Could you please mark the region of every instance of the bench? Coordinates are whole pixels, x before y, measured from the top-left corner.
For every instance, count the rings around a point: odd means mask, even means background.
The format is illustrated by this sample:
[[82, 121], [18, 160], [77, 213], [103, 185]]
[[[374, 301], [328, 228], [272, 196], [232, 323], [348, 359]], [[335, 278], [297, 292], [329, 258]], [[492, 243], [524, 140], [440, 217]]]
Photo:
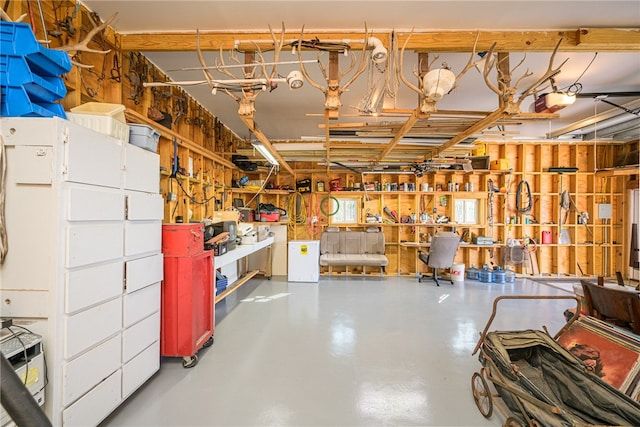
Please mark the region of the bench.
[[636, 291], [629, 291], [624, 288], [620, 289], [596, 285], [598, 284], [585, 280], [581, 280], [581, 284], [583, 288], [586, 305], [586, 310], [588, 315], [593, 316], [601, 320], [608, 321], [630, 330], [636, 334], [640, 334], [640, 294]]
[[329, 266], [329, 274], [331, 274], [333, 266], [347, 266], [380, 267], [382, 276], [385, 271], [385, 268], [388, 264], [388, 259], [385, 255], [385, 237], [378, 227], [369, 227], [364, 231], [342, 231], [337, 227], [329, 227], [322, 233], [320, 243], [320, 266]]

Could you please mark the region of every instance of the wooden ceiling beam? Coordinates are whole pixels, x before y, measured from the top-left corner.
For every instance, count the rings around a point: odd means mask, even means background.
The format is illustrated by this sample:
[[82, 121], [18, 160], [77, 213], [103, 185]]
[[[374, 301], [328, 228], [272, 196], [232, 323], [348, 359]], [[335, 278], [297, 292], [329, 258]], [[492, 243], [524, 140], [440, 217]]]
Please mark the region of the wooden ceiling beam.
[[410, 131], [413, 126], [417, 121], [421, 114], [420, 108], [418, 106], [413, 113], [402, 126], [397, 132], [391, 141], [387, 145], [383, 152], [378, 156], [377, 160], [382, 161], [395, 147], [402, 139], [406, 133]]
[[258, 128], [256, 124], [252, 117], [246, 116], [239, 116], [248, 128], [258, 139], [274, 156], [279, 162], [281, 167], [288, 171], [291, 175], [295, 176], [295, 173], [291, 167], [280, 154], [273, 146], [264, 133]]
[[[640, 28], [619, 29], [607, 28], [573, 28], [575, 29], [536, 31], [480, 31], [476, 51], [488, 50], [493, 42], [497, 43], [495, 52], [552, 52], [560, 36], [564, 38], [560, 51], [584, 51], [591, 52], [624, 51], [633, 52], [640, 51]], [[195, 30], [191, 32], [131, 33], [119, 34], [122, 51], [196, 51], [196, 34]], [[472, 52], [477, 30], [465, 30], [463, 31], [415, 31], [407, 45], [407, 49], [419, 52]], [[222, 47], [227, 50], [233, 49], [237, 41], [243, 42], [237, 46], [239, 50], [256, 50], [251, 41], [264, 42], [266, 49], [273, 44], [270, 32], [238, 32], [200, 31], [200, 41], [203, 51], [218, 50]], [[308, 38], [317, 37], [322, 40], [341, 42], [346, 40], [354, 50], [361, 48], [364, 34], [361, 30], [350, 32], [316, 32]], [[299, 39], [299, 31], [285, 32], [285, 43]], [[395, 31], [399, 46], [409, 37], [409, 31], [401, 32]], [[388, 33], [377, 32], [372, 35], [382, 40], [388, 40]]]
[[463, 141], [470, 136], [491, 126], [506, 114], [504, 108], [500, 108], [474, 124], [437, 148], [436, 155], [449, 148]]

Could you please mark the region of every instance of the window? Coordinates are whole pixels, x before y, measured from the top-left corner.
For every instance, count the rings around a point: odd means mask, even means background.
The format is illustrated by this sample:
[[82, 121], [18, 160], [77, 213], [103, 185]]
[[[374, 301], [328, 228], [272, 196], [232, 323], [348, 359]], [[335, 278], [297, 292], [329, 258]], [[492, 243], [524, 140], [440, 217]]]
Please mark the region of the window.
[[455, 204], [454, 221], [460, 224], [478, 224], [478, 199], [455, 199]]
[[354, 224], [358, 223], [358, 198], [332, 198], [332, 207], [331, 211], [336, 213], [330, 217], [333, 224]]

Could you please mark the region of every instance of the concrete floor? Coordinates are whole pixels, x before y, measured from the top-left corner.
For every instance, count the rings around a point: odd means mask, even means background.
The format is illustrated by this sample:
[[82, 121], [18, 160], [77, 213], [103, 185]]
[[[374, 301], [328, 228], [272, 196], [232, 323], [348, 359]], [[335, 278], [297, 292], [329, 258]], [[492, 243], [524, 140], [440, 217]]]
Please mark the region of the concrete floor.
[[[511, 284], [487, 284], [472, 280], [451, 284], [445, 281], [438, 287], [431, 281], [420, 283], [414, 278], [321, 278], [319, 283], [288, 283], [285, 278], [274, 277], [271, 281], [254, 279], [216, 306], [215, 344], [199, 352], [200, 362], [192, 369], [184, 369], [180, 358], [163, 358], [160, 371], [106, 420], [102, 426], [482, 426], [501, 426], [505, 420], [497, 410], [487, 421], [475, 406], [470, 385], [472, 374], [482, 366], [472, 352], [491, 313], [493, 300], [500, 295], [569, 295], [570, 286], [554, 286], [523, 279]], [[563, 310], [574, 305], [568, 300], [501, 301], [497, 317], [489, 330], [541, 329], [545, 324], [553, 334], [564, 324]]]

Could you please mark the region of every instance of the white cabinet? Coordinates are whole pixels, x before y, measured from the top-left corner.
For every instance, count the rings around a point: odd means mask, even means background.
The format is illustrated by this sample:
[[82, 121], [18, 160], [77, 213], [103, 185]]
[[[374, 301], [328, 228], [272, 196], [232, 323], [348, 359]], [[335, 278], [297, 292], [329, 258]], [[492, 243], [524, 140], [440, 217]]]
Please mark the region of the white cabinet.
[[42, 335], [47, 365], [48, 384], [45, 391], [45, 412], [54, 425], [96, 425], [159, 369], [160, 305], [160, 285], [163, 275], [161, 244], [163, 200], [159, 193], [159, 155], [58, 118], [1, 118], [0, 131], [5, 146], [7, 163], [5, 213], [9, 251], [0, 269], [0, 300], [2, 316], [14, 318], [14, 322], [29, 321], [29, 329]]

